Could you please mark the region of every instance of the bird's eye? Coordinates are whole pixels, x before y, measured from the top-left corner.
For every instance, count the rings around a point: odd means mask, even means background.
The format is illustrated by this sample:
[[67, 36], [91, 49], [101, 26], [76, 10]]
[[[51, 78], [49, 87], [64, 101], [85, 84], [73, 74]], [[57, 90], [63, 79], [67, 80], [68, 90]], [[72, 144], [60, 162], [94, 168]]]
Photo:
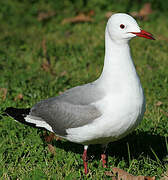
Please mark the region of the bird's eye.
[[123, 25], [122, 23], [120, 26], [121, 29], [124, 29], [125, 27], [124, 23]]

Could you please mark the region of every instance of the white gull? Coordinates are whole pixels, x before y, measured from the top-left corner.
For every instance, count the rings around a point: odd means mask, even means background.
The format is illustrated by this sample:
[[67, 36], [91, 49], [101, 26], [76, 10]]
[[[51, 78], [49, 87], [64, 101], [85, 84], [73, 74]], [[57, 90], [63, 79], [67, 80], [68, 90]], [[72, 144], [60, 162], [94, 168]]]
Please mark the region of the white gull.
[[[151, 34], [143, 30], [141, 30], [136, 21], [129, 15], [122, 13], [118, 13], [111, 16], [108, 20], [105, 32], [105, 50], [104, 67], [101, 75], [96, 81], [80, 86], [75, 87], [66, 91], [62, 95], [55, 97], [40, 101], [30, 109], [23, 109], [7, 108], [5, 112], [10, 116], [23, 123], [37, 127], [41, 127], [53, 132], [58, 136], [62, 137], [70, 141], [84, 145], [83, 159], [85, 170], [85, 174], [87, 174], [87, 149], [89, 144], [102, 144], [105, 148], [108, 143], [121, 139], [135, 129], [142, 119], [145, 109], [145, 100], [142, 87], [131, 56], [129, 44], [130, 39], [137, 36], [150, 39], [154, 39]], [[102, 155], [103, 167], [106, 163], [105, 151]]]

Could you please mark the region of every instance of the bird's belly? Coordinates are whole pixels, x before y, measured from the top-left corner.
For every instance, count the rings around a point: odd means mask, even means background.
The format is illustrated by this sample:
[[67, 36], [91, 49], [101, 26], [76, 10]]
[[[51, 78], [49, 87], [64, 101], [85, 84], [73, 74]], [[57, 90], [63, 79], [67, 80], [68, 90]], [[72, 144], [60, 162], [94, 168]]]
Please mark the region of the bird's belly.
[[67, 139], [74, 142], [78, 143], [87, 144], [103, 144], [115, 141], [122, 138], [123, 137], [130, 133], [133, 129], [137, 127], [143, 116], [145, 106], [144, 97], [145, 96], [140, 96], [139, 99], [133, 100], [132, 101], [123, 99], [122, 101], [116, 101], [116, 103], [112, 102], [111, 101], [109, 97], [100, 102], [101, 107], [98, 108], [103, 109], [102, 116], [94, 121], [93, 123], [86, 125], [82, 127], [74, 128], [68, 130], [68, 134]]

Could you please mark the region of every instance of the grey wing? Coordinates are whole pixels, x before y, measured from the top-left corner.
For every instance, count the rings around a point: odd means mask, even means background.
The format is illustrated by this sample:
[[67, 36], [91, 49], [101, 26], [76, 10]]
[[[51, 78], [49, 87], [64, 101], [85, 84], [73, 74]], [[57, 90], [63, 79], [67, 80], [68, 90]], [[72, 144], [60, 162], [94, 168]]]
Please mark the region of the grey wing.
[[75, 87], [66, 91], [61, 95], [56, 97], [41, 101], [34, 106], [31, 110], [30, 116], [36, 117], [37, 119], [41, 119], [50, 125], [55, 133], [59, 135], [65, 136], [66, 134], [66, 129], [71, 128], [73, 128], [83, 126], [90, 123], [96, 119], [97, 118], [101, 116], [101, 115], [100, 111], [94, 106], [90, 104], [97, 101], [98, 101], [103, 98], [104, 94], [95, 83], [91, 83], [84, 85]]
[[58, 135], [65, 136], [66, 134], [66, 129], [71, 128], [80, 127], [92, 122], [93, 121], [97, 118], [101, 116], [100, 112], [95, 106], [91, 105], [80, 105], [72, 104], [67, 102], [61, 101], [57, 99], [51, 99], [53, 98], [50, 99], [41, 101], [34, 106], [31, 110], [30, 116], [36, 117], [39, 118], [44, 121], [51, 126], [53, 131]]
[[84, 85], [75, 87], [70, 89], [66, 91], [62, 94], [61, 95], [54, 98], [49, 98], [52, 99], [59, 99], [57, 100], [68, 102], [72, 104], [81, 105], [87, 105], [92, 103], [98, 101], [104, 97], [104, 93], [94, 81], [93, 83], [89, 83]]

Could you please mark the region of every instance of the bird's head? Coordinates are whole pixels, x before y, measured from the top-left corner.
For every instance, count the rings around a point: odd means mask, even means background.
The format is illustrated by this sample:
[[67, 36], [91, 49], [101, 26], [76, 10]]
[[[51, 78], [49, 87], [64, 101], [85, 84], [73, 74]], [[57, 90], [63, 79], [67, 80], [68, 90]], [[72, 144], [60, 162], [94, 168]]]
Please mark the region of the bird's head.
[[113, 15], [109, 18], [107, 25], [107, 27], [106, 32], [107, 30], [109, 34], [111, 39], [115, 41], [128, 41], [132, 38], [137, 36], [139, 37], [143, 37], [145, 38], [154, 40], [154, 39], [153, 35], [141, 29], [134, 18], [133, 19], [130, 15], [122, 13], [118, 13]]

